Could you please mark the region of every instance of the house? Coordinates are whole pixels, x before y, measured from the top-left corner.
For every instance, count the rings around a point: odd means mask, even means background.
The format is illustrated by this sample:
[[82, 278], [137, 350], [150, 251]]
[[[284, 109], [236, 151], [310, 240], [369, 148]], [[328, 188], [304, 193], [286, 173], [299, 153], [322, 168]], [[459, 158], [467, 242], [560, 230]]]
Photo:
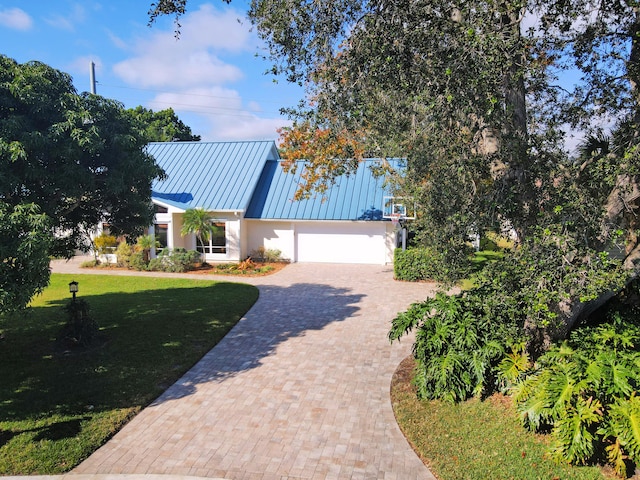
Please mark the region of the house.
[[[295, 175], [284, 172], [275, 143], [271, 141], [248, 141], [244, 142], [184, 142], [150, 143], [147, 148], [167, 174], [167, 179], [155, 182], [152, 188], [152, 200], [156, 209], [155, 222], [150, 230], [163, 247], [202, 250], [209, 262], [240, 261], [260, 247], [281, 250], [282, 257], [294, 262], [365, 263], [383, 264], [392, 262], [397, 240], [395, 227], [384, 212], [394, 200], [385, 189], [384, 178], [376, 177], [369, 168], [376, 160], [363, 160], [355, 173], [338, 178], [325, 194], [301, 201], [292, 200], [300, 180], [300, 172]], [[220, 228], [204, 247], [198, 246], [194, 235], [183, 237], [181, 233], [183, 212], [192, 208], [203, 208], [211, 213], [213, 222]], [[389, 162], [393, 168], [402, 168], [402, 160], [390, 158]]]

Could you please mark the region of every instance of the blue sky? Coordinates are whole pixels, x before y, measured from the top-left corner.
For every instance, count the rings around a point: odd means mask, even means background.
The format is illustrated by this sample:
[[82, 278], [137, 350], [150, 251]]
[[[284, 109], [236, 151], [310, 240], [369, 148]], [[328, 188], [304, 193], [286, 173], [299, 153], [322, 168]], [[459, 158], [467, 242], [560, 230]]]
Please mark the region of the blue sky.
[[40, 61], [72, 75], [77, 92], [90, 91], [89, 62], [95, 62], [97, 94], [120, 101], [128, 108], [141, 105], [156, 111], [172, 107], [183, 121], [205, 140], [277, 140], [277, 128], [289, 124], [288, 119], [279, 113], [279, 108], [295, 106], [303, 95], [302, 89], [282, 79], [275, 84], [273, 77], [263, 74], [270, 65], [258, 57], [263, 47], [245, 19], [246, 2], [234, 0], [230, 6], [219, 0], [210, 2], [189, 0], [187, 14], [182, 18], [180, 39], [175, 39], [173, 18], [162, 18], [150, 28], [147, 24], [151, 0], [30, 0], [14, 1], [0, 0], [0, 53], [22, 63], [33, 60]]

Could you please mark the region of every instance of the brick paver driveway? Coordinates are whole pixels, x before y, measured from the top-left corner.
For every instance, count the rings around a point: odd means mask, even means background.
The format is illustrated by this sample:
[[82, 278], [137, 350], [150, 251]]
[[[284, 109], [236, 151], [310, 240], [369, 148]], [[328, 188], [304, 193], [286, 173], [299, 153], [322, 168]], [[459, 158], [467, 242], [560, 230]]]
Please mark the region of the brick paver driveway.
[[307, 479], [434, 479], [402, 435], [394, 419], [389, 396], [390, 378], [399, 363], [411, 350], [410, 339], [390, 345], [387, 338], [390, 321], [399, 310], [433, 293], [434, 285], [394, 282], [391, 267], [358, 265], [292, 264], [276, 275], [247, 280], [260, 288], [260, 299], [233, 330], [189, 372], [72, 473], [95, 474], [167, 474], [225, 478], [234, 480]]

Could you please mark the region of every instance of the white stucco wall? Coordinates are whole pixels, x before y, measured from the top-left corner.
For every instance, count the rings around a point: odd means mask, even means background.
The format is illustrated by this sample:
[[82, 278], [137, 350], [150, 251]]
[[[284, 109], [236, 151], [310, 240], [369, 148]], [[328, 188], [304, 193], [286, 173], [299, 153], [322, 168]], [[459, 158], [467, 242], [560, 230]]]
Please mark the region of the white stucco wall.
[[261, 247], [268, 249], [276, 249], [281, 251], [281, 258], [294, 261], [294, 256], [294, 224], [290, 221], [274, 221], [252, 220], [245, 220], [245, 241], [246, 249], [245, 256]]

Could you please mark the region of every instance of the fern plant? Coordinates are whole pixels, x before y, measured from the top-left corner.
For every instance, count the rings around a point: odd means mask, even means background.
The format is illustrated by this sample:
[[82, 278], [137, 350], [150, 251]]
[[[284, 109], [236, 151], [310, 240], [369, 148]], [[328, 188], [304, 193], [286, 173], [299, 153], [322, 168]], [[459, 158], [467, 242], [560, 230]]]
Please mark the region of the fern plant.
[[535, 367], [522, 379], [515, 384], [511, 391], [524, 425], [534, 430], [550, 429], [552, 438], [551, 453], [556, 460], [579, 464], [606, 459], [620, 475], [626, 475], [627, 463], [636, 463], [640, 458], [640, 399], [635, 395], [640, 383], [640, 354], [639, 350], [640, 328], [631, 317], [623, 319], [616, 311], [608, 323], [576, 330], [567, 341], [551, 349], [539, 359]]

